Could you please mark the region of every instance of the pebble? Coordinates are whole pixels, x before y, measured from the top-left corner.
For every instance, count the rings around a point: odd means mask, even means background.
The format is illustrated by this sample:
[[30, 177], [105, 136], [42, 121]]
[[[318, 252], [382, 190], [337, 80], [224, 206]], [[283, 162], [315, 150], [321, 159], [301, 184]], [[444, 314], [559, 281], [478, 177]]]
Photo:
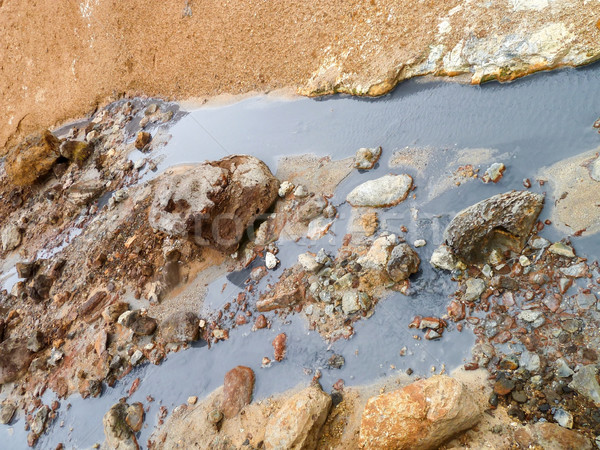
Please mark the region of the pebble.
[[302, 185], [298, 185], [295, 189], [294, 192], [294, 196], [298, 198], [304, 198], [308, 196], [309, 194], [308, 190]]
[[130, 362], [132, 366], [136, 366], [144, 357], [144, 354], [138, 348], [132, 355], [130, 361]]
[[566, 378], [573, 375], [574, 374], [573, 370], [569, 367], [565, 360], [561, 358], [560, 358], [555, 361], [555, 367], [556, 365], [555, 372], [557, 377], [562, 378]]
[[305, 271], [310, 272], [315, 272], [321, 269], [322, 265], [321, 263], [317, 262], [315, 255], [314, 255], [309, 252], [298, 255], [298, 261]]
[[524, 255], [521, 255], [519, 258], [519, 264], [524, 267], [530, 266], [531, 264], [531, 260], [530, 262], [529, 258]]
[[275, 256], [274, 254], [270, 252], [266, 252], [265, 258], [265, 262], [267, 269], [271, 270], [276, 268], [277, 264], [278, 266], [279, 261]]
[[486, 287], [484, 280], [477, 278], [469, 278], [466, 282], [466, 291], [464, 295], [464, 300], [469, 302], [478, 300], [483, 292], [485, 291]]
[[431, 265], [436, 268], [449, 271], [453, 271], [456, 267], [458, 262], [456, 258], [449, 247], [445, 245], [442, 245], [435, 249], [431, 257], [430, 262]]
[[575, 257], [575, 254], [573, 248], [567, 245], [560, 242], [555, 242], [555, 243], [551, 245], [548, 249], [548, 251], [552, 253], [557, 255], [562, 256], [569, 258], [571, 258]]
[[342, 309], [345, 315], [349, 315], [354, 313], [360, 310], [360, 305], [358, 297], [358, 293], [354, 291], [350, 291], [343, 294], [342, 300]]
[[496, 183], [501, 179], [505, 170], [505, 165], [502, 163], [493, 163], [486, 171], [482, 178], [485, 183], [491, 182]]
[[282, 198], [286, 197], [294, 188], [293, 184], [287, 181], [283, 181], [280, 185], [278, 192], [278, 195]]
[[586, 365], [579, 368], [579, 370], [573, 376], [572, 382], [568, 386], [575, 390], [580, 394], [586, 397], [598, 406], [600, 405], [600, 386], [596, 378], [597, 370], [594, 365]]
[[568, 267], [561, 268], [559, 269], [561, 273], [569, 277], [580, 278], [584, 276], [587, 271], [586, 263], [582, 262]]
[[357, 150], [354, 161], [354, 167], [360, 170], [367, 170], [372, 169], [379, 159], [382, 151], [381, 146], [376, 148], [361, 148]]
[[426, 241], [423, 239], [417, 239], [419, 240], [415, 240], [413, 244], [415, 248], [425, 247], [424, 246], [426, 245]]
[[190, 396], [189, 398], [188, 396], [187, 403], [190, 405], [195, 405], [197, 403], [198, 397], [196, 396]]
[[554, 420], [562, 427], [570, 429], [573, 427], [573, 417], [570, 413], [566, 411], [561, 408], [558, 408], [555, 412], [553, 416]]
[[544, 238], [540, 237], [535, 237], [532, 241], [530, 246], [534, 249], [539, 250], [544, 249], [550, 246], [550, 241]]
[[506, 378], [501, 378], [494, 383], [494, 392], [498, 395], [506, 395], [512, 391], [515, 387], [515, 383], [511, 380]]

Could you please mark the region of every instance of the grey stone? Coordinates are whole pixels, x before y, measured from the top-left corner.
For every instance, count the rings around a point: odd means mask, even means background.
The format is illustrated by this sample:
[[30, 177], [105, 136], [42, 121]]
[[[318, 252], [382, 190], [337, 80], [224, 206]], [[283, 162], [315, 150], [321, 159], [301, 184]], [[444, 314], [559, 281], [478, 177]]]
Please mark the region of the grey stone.
[[406, 243], [400, 243], [393, 248], [391, 252], [388, 260], [386, 269], [389, 276], [393, 281], [398, 282], [405, 280], [418, 271], [420, 263], [419, 255]]
[[14, 223], [8, 223], [2, 230], [0, 234], [0, 238], [2, 242], [2, 251], [7, 252], [11, 251], [18, 247], [21, 243], [22, 236], [20, 228]]
[[569, 367], [565, 360], [561, 358], [560, 358], [556, 360], [555, 365], [556, 367], [555, 372], [557, 377], [562, 378], [566, 378], [573, 375], [574, 374], [573, 370]]
[[321, 269], [322, 265], [321, 263], [317, 262], [315, 255], [314, 255], [309, 252], [298, 255], [298, 261], [305, 271], [313, 273]]
[[551, 243], [547, 239], [540, 237], [536, 237], [532, 239], [531, 243], [531, 247], [538, 250], [547, 248]]
[[525, 310], [520, 312], [518, 317], [522, 320], [529, 323], [532, 323], [539, 319], [542, 315], [542, 311], [526, 310]]
[[586, 274], [587, 270], [587, 265], [583, 262], [567, 267], [559, 268], [560, 272], [569, 277], [577, 278], [581, 278]]
[[357, 312], [361, 309], [359, 301], [358, 293], [355, 291], [350, 291], [343, 294], [342, 299], [342, 310], [344, 314], [349, 315]]
[[520, 361], [520, 366], [523, 367], [533, 373], [539, 371], [540, 367], [540, 356], [535, 353], [526, 350], [521, 354]]
[[555, 412], [553, 416], [554, 420], [562, 427], [570, 429], [573, 427], [573, 417], [570, 413], [566, 411], [561, 408], [558, 408]]
[[103, 419], [103, 424], [106, 441], [109, 447], [121, 450], [138, 450], [139, 448], [134, 432], [126, 422], [127, 410], [129, 405], [125, 403], [119, 402], [111, 407], [109, 411], [105, 415]]
[[485, 291], [486, 287], [484, 280], [477, 278], [469, 278], [466, 282], [466, 291], [464, 295], [463, 299], [470, 302], [478, 300], [483, 292]]
[[569, 258], [571, 258], [575, 257], [575, 253], [572, 247], [560, 242], [554, 242], [548, 249], [549, 252], [557, 255], [562, 256]]
[[6, 401], [0, 405], [0, 424], [7, 424], [11, 421], [14, 416], [17, 409], [17, 406], [13, 403]]
[[579, 293], [575, 296], [575, 300], [576, 302], [578, 307], [582, 309], [588, 309], [592, 307], [596, 302], [597, 299], [593, 293]]
[[160, 332], [160, 335], [165, 342], [172, 343], [186, 343], [198, 340], [199, 336], [199, 318], [192, 312], [176, 311], [162, 321], [159, 328]]
[[596, 367], [592, 365], [586, 365], [579, 368], [579, 369], [573, 376], [571, 383], [568, 386], [575, 390], [580, 394], [586, 397], [598, 406], [600, 406], [600, 386], [596, 378], [597, 371]]
[[444, 240], [452, 249], [459, 259], [469, 263], [481, 263], [486, 261], [489, 254], [495, 249], [502, 251], [509, 250], [520, 253], [524, 246], [543, 206], [545, 196], [527, 191], [513, 191], [491, 197], [465, 209], [457, 214], [452, 220], [444, 232]]
[[48, 417], [50, 410], [48, 406], [44, 405], [38, 409], [34, 415], [33, 420], [31, 424], [31, 431], [37, 435], [41, 435], [44, 430]]
[[377, 179], [367, 181], [353, 189], [348, 195], [346, 200], [353, 206], [358, 207], [388, 207], [396, 205], [405, 199], [412, 186], [412, 178], [408, 175], [399, 175], [389, 174]]

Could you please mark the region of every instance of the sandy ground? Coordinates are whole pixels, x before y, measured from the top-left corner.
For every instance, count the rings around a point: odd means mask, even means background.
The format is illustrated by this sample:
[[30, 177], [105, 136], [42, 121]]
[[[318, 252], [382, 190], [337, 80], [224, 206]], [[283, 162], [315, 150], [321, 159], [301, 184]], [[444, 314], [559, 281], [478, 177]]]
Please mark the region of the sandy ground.
[[92, 112], [97, 106], [123, 96], [145, 95], [177, 100], [291, 88], [305, 94], [347, 92], [373, 95], [382, 94], [407, 77], [430, 74], [455, 76], [464, 73], [467, 81], [486, 79], [511, 79], [533, 71], [588, 63], [600, 57], [600, 18], [597, 1], [561, 0], [519, 0], [474, 3], [467, 0], [391, 0], [306, 2], [253, 0], [236, 1], [220, 0], [132, 0], [125, 2], [114, 0], [0, 0], [0, 152], [23, 135]]

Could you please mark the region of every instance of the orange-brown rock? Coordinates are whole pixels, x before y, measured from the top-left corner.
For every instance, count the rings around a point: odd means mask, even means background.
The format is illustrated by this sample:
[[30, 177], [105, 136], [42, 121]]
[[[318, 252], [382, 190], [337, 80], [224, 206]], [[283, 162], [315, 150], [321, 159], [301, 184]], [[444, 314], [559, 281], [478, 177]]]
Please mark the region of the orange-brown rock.
[[238, 366], [226, 373], [224, 380], [222, 407], [222, 412], [226, 418], [231, 418], [237, 415], [242, 408], [251, 402], [255, 379], [254, 372], [248, 367], [242, 366]]
[[276, 361], [282, 361], [285, 356], [287, 347], [287, 337], [285, 333], [281, 333], [276, 336], [274, 340], [273, 339], [272, 344], [274, 351], [274, 357]]
[[21, 143], [10, 150], [5, 161], [5, 168], [10, 181], [14, 184], [20, 186], [26, 186], [34, 184], [39, 178], [47, 174], [51, 171], [52, 167], [60, 155], [59, 150], [59, 140], [47, 130], [40, 134], [30, 136]]
[[479, 421], [481, 408], [472, 395], [462, 383], [447, 376], [435, 376], [428, 379], [420, 380], [401, 389], [371, 398], [367, 403], [361, 421], [359, 444], [362, 449], [434, 449], [456, 434], [473, 426]]
[[317, 386], [313, 385], [301, 391], [289, 398], [269, 421], [266, 427], [264, 442], [266, 449], [294, 449], [301, 450], [315, 449], [320, 431], [327, 418], [331, 404], [331, 397], [325, 393]]

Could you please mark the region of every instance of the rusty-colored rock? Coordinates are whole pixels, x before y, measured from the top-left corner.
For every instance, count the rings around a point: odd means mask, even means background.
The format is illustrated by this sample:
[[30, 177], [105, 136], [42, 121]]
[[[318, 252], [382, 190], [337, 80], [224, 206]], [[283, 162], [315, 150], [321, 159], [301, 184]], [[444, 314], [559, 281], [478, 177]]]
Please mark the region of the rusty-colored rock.
[[34, 184], [37, 180], [51, 171], [52, 167], [60, 155], [59, 150], [59, 140], [47, 130], [40, 134], [30, 136], [19, 145], [10, 149], [5, 162], [5, 169], [10, 181], [17, 186], [26, 186]]
[[237, 415], [242, 408], [251, 402], [255, 379], [254, 372], [248, 367], [242, 366], [238, 366], [226, 373], [224, 380], [222, 406], [222, 411], [226, 418], [231, 418]]
[[374, 397], [368, 401], [362, 416], [359, 440], [359, 445], [366, 449], [435, 449], [456, 434], [473, 426], [479, 421], [481, 408], [472, 395], [462, 383], [447, 376], [435, 376], [428, 379], [418, 381], [398, 390]]
[[287, 337], [285, 333], [278, 334], [272, 343], [274, 350], [274, 357], [276, 361], [282, 361], [286, 353]]

